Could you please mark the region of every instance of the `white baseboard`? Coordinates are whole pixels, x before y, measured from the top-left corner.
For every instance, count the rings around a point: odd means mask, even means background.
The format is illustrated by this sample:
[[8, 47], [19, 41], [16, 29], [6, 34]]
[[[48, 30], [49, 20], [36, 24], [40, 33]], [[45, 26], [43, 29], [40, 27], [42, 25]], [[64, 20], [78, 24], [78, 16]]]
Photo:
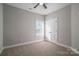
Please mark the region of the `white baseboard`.
[[71, 47], [71, 50], [75, 52], [75, 53], [79, 55], [79, 51], [77, 51], [77, 49]]
[[44, 40], [34, 40], [36, 41], [31, 41], [22, 43], [9, 46], [4, 47], [4, 49], [9, 48], [15, 47], [18, 46], [30, 44], [42, 41]]
[[55, 43], [57, 45], [67, 48], [71, 48], [69, 46], [62, 44], [57, 42], [57, 43], [49, 40], [45, 40], [53, 43]]
[[5, 48], [1, 48], [0, 51], [0, 55], [4, 49]]
[[70, 49], [75, 52], [75, 53], [79, 55], [79, 51], [77, 51], [77, 49], [71, 47], [63, 44], [57, 43], [49, 40], [45, 40], [51, 42], [63, 47]]

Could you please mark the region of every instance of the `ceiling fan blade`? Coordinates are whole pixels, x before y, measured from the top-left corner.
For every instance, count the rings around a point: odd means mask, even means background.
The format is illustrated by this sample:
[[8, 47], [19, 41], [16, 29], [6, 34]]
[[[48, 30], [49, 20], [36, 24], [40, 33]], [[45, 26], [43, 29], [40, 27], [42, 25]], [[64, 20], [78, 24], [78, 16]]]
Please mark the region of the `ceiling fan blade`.
[[44, 2], [43, 6], [46, 10], [47, 8], [47, 7]]
[[33, 7], [35, 8], [40, 4], [38, 3]]

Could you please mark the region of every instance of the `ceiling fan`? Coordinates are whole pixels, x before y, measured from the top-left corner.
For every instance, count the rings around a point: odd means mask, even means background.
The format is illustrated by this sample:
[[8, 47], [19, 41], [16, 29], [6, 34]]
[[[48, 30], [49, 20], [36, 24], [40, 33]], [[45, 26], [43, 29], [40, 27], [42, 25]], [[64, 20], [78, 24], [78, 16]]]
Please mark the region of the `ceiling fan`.
[[47, 8], [47, 7], [45, 3], [38, 3], [33, 7], [36, 8], [40, 5], [42, 5], [46, 10]]

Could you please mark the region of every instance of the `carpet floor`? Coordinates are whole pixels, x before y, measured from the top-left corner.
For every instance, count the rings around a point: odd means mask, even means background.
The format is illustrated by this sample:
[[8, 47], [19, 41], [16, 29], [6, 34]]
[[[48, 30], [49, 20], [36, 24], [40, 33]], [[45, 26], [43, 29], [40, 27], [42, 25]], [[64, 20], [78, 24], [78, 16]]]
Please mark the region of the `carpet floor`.
[[50, 42], [44, 41], [40, 41], [42, 42], [39, 42], [31, 44], [19, 46], [11, 48], [4, 49], [1, 55], [2, 56], [79, 56], [71, 50], [67, 48], [63, 47], [60, 46]]

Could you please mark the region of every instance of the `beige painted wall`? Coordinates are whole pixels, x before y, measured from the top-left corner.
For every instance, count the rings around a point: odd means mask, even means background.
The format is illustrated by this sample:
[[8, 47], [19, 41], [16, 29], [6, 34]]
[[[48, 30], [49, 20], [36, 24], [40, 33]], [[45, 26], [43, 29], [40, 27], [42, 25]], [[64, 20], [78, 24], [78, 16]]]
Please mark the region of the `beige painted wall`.
[[68, 46], [71, 46], [71, 9], [70, 5], [68, 6], [67, 6], [57, 11], [55, 11], [55, 12], [45, 16], [46, 18], [44, 19], [49, 20], [50, 20], [54, 18], [58, 18], [58, 38], [57, 42]]
[[33, 13], [27, 11], [17, 8], [6, 5], [4, 5], [4, 38], [3, 36], [4, 40], [4, 46], [8, 46], [17, 44], [27, 42], [36, 40], [40, 40], [41, 39], [36, 39], [36, 26], [35, 28], [36, 24], [36, 20], [42, 20], [40, 21], [44, 22], [43, 16]]
[[72, 47], [78, 50], [79, 52], [79, 4], [72, 4], [71, 9], [71, 37], [72, 41], [71, 39], [72, 43]]
[[0, 6], [0, 53], [3, 47], [3, 7], [1, 3]]

